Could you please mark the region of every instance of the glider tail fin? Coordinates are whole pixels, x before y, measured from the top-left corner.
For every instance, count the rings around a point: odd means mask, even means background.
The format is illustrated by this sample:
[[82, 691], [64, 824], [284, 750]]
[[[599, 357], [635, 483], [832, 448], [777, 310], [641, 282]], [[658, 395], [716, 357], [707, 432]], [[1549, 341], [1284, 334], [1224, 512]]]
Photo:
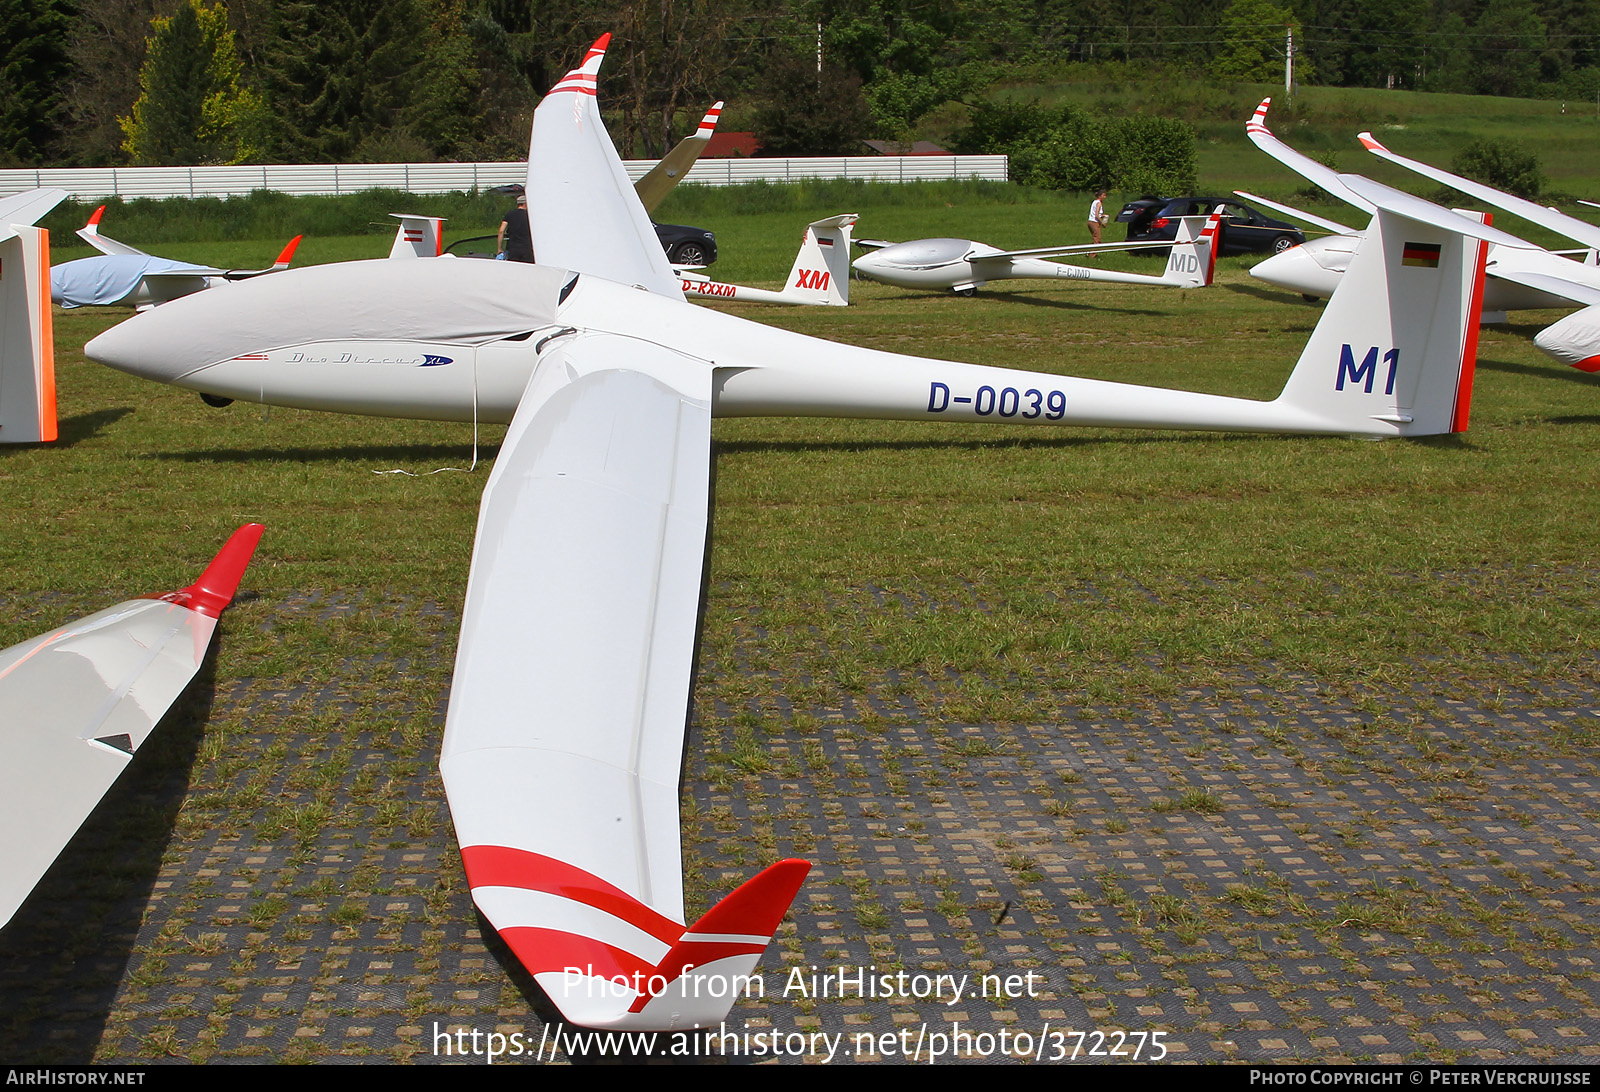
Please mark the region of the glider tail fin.
[[0, 443], [52, 442], [57, 436], [48, 232], [41, 228], [12, 224], [1, 232], [0, 245]]
[[435, 257], [443, 253], [442, 234], [443, 218], [429, 217], [411, 214], [389, 214], [400, 221], [388, 258], [401, 258]]
[[1201, 287], [1211, 285], [1214, 276], [1215, 260], [1221, 236], [1221, 210], [1207, 216], [1180, 217], [1175, 241], [1169, 254], [1163, 280], [1185, 287]]
[[798, 302], [845, 307], [848, 303], [851, 243], [852, 230], [859, 217], [855, 214], [844, 214], [814, 222], [808, 225], [782, 295]]
[[1497, 234], [1480, 215], [1460, 216], [1364, 179], [1341, 177], [1380, 207], [1278, 400], [1353, 432], [1370, 431], [1373, 420], [1397, 426], [1401, 435], [1416, 436], [1459, 432], [1467, 428], [1489, 238]]

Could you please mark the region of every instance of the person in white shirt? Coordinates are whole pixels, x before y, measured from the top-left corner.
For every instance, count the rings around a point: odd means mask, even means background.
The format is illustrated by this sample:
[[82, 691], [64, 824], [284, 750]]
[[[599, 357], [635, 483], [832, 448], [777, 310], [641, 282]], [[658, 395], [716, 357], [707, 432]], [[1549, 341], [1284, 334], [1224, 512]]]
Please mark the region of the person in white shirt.
[[1106, 190], [1102, 189], [1097, 191], [1089, 212], [1088, 225], [1091, 237], [1093, 243], [1098, 244], [1102, 241], [1102, 226], [1109, 222], [1109, 218], [1104, 209], [1104, 201], [1108, 194]]

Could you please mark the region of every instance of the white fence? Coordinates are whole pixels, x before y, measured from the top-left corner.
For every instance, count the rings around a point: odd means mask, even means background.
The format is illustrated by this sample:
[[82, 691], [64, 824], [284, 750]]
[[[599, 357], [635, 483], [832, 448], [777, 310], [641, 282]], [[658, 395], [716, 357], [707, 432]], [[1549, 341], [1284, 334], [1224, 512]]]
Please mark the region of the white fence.
[[[261, 188], [291, 194], [343, 194], [380, 187], [424, 194], [480, 189], [525, 181], [526, 164], [485, 162], [424, 164], [334, 164], [64, 169], [49, 168], [0, 170], [0, 197], [43, 186], [61, 187], [79, 199], [242, 195]], [[775, 159], [751, 158], [701, 160], [689, 171], [684, 183], [723, 186], [756, 181], [789, 182], [811, 179], [848, 179], [895, 182], [961, 179], [1008, 180], [1008, 158], [1002, 154], [977, 156], [851, 157]], [[653, 165], [654, 161], [625, 161], [630, 178], [637, 180]]]

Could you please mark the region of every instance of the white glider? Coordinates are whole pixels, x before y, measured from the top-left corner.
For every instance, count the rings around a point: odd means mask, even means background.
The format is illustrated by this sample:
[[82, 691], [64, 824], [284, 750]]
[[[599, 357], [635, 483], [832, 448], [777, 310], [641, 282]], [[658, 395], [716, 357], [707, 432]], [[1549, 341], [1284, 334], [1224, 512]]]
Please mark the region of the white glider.
[[0, 443], [49, 442], [57, 437], [48, 232], [33, 225], [69, 195], [63, 188], [43, 188], [0, 199]]
[[1485, 242], [1504, 238], [1491, 227], [1354, 176], [1379, 210], [1364, 246], [1277, 400], [1266, 402], [918, 358], [830, 343], [688, 305], [601, 121], [594, 94], [608, 35], [545, 98], [534, 115], [528, 188], [534, 246], [544, 265], [378, 261], [294, 270], [140, 314], [91, 341], [88, 356], [124, 371], [214, 394], [343, 412], [511, 423], [483, 496], [440, 764], [474, 899], [566, 1019], [582, 1025], [646, 1030], [714, 1026], [731, 1008], [728, 981], [752, 970], [809, 867], [803, 861], [776, 862], [691, 926], [685, 924], [677, 807], [710, 503], [712, 417], [786, 415], [1397, 436], [1431, 435], [1465, 427]]
[[[1176, 241], [1088, 244], [1006, 251], [967, 239], [935, 238], [896, 243], [865, 239], [856, 245], [873, 249], [852, 264], [861, 277], [909, 289], [947, 289], [969, 297], [987, 282], [1004, 279], [1063, 279], [1176, 287], [1201, 287], [1211, 283], [1215, 262], [1219, 212], [1209, 217], [1180, 217]], [[1165, 272], [1160, 276], [1112, 271], [1045, 260], [1049, 258], [1107, 251], [1148, 249], [1171, 247]]]
[[193, 585], [177, 591], [130, 600], [0, 652], [0, 828], [8, 833], [0, 843], [0, 926], [6, 924], [137, 752], [201, 666], [221, 611], [230, 603], [262, 533], [259, 523], [240, 527]]
[[90, 305], [129, 306], [141, 311], [226, 282], [240, 281], [287, 269], [302, 236], [293, 237], [271, 267], [257, 270], [227, 270], [158, 257], [100, 234], [99, 223], [105, 208], [101, 205], [77, 234], [101, 252], [99, 256], [74, 260], [55, 267], [51, 274], [51, 300], [66, 309]]
[[859, 217], [855, 214], [845, 214], [813, 222], [804, 231], [801, 245], [782, 291], [773, 291], [714, 281], [705, 276], [676, 266], [684, 296], [785, 304], [832, 306], [848, 306], [851, 230]]
[[[1516, 247], [1490, 246], [1483, 303], [1484, 321], [1504, 321], [1505, 311], [1569, 307], [1577, 297], [1572, 294], [1600, 292], [1600, 269], [1570, 260], [1518, 239]], [[1358, 247], [1365, 232], [1285, 206], [1263, 203], [1336, 232], [1268, 258], [1251, 268], [1251, 276], [1310, 297], [1330, 297]], [[1571, 235], [1577, 224], [1595, 241], [1600, 241], [1600, 229], [1490, 188], [1391, 154], [1366, 132], [1360, 138], [1368, 150], [1489, 203]], [[1265, 118], [1271, 101], [1269, 97], [1259, 105], [1246, 129], [1256, 146], [1326, 191], [1369, 213], [1373, 211], [1370, 202], [1341, 182], [1338, 173], [1289, 147], [1267, 129]]]

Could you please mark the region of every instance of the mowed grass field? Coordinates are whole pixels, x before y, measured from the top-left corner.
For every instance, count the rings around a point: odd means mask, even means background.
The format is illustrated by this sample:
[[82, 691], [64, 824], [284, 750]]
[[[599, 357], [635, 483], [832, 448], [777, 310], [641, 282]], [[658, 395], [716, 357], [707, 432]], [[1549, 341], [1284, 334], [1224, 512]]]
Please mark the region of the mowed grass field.
[[[1061, 1010], [1128, 1027], [1164, 1026], [1057, 954], [1097, 926], [1044, 925], [1054, 896], [1038, 894], [1038, 861], [1097, 839], [1159, 835], [1177, 810], [1204, 824], [1295, 801], [1221, 795], [1215, 778], [1252, 777], [1225, 740], [1162, 732], [1177, 703], [1308, 689], [1350, 717], [1318, 738], [1319, 758], [1285, 743], [1292, 764], [1337, 797], [1352, 783], [1440, 789], [1417, 806], [1447, 828], [1466, 799], [1523, 833], [1542, 819], [1539, 793], [1486, 774], [1533, 751], [1592, 772], [1599, 729], [1591, 696], [1544, 739], [1449, 739], [1429, 733], [1428, 710], [1542, 690], [1595, 693], [1600, 380], [1549, 362], [1530, 343], [1552, 312], [1483, 330], [1469, 432], [1416, 442], [812, 420], [719, 420], [714, 429], [715, 513], [699, 677], [688, 744], [685, 835], [692, 915], [776, 856], [798, 852], [819, 862], [804, 911], [828, 910], [849, 962], [924, 965], [886, 909], [937, 912], [975, 961], [1006, 951], [1049, 973]], [[10, 1058], [426, 1056], [418, 1035], [294, 1036], [299, 1007], [343, 1013], [339, 945], [407, 952], [412, 974], [376, 1003], [407, 1028], [472, 1013], [481, 1026], [533, 1020], [504, 968], [481, 957], [434, 767], [479, 497], [503, 429], [486, 426], [474, 458], [472, 427], [204, 404], [193, 394], [115, 373], [83, 359], [82, 344], [126, 312], [55, 312], [62, 441], [0, 452], [0, 646], [128, 597], [188, 584], [235, 525], [255, 519], [268, 527], [240, 599], [223, 618], [213, 664], [145, 762], [35, 900], [30, 982], [6, 981]], [[1200, 292], [1016, 280], [965, 299], [854, 282], [849, 309], [724, 308], [825, 339], [932, 357], [1259, 398], [1275, 397], [1322, 309], [1250, 279], [1247, 260], [1223, 259], [1216, 286]], [[1357, 868], [1320, 903], [1273, 895], [1264, 879], [1139, 888], [1100, 841], [1078, 859], [1073, 898], [1166, 957], [1119, 968], [1156, 995], [1211, 985], [1172, 974], [1217, 954], [1209, 933], [1347, 967], [1351, 929], [1396, 951], [1445, 960], [1485, 943], [1541, 959], [1593, 940], [1592, 887], [1574, 878], [1559, 911], [1462, 887], [1459, 899], [1407, 902], [1404, 870]], [[851, 820], [915, 841], [999, 759], [1025, 789], [1027, 837], [1002, 830], [984, 851], [1033, 916], [1010, 927], [984, 924], [1008, 913], [955, 883], [972, 864], [928, 849], [910, 875], [838, 849]], [[857, 235], [898, 239], [947, 234], [1018, 246], [1084, 235], [1079, 199], [870, 209]], [[1007, 740], [1078, 719], [1101, 724], [1109, 716], [1156, 725], [1124, 745], [1104, 728], [1123, 772], [1145, 770], [1157, 795], [1106, 810], [1070, 799], [1085, 775], [1070, 751], [1042, 767]], [[808, 219], [848, 208], [680, 217], [719, 233], [718, 278], [777, 286]], [[895, 780], [855, 784], [854, 752], [888, 747], [915, 723], [933, 734], [932, 797]], [[270, 262], [274, 242], [160, 247], [162, 254], [254, 268]], [[383, 256], [389, 232], [304, 243], [304, 261]], [[1384, 829], [1378, 808], [1345, 830], [1308, 818], [1298, 836], [1344, 846]], [[765, 958], [769, 974], [819, 955], [805, 923]], [[827, 814], [812, 824], [786, 812], [809, 799]], [[370, 856], [387, 850], [423, 863], [381, 868]], [[1591, 797], [1570, 816], [1586, 832], [1596, 819]], [[1226, 1022], [1191, 1033], [1195, 1045], [1231, 1033]], [[1106, 256], [1104, 263], [1155, 271], [1153, 260]]]

